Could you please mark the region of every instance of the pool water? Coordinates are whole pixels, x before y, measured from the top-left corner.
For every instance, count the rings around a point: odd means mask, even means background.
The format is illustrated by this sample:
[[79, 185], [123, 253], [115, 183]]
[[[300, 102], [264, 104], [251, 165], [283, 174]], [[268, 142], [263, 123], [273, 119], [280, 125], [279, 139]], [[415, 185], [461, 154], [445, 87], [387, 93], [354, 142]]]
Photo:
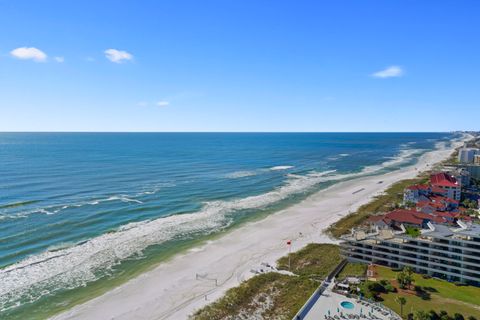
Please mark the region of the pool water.
[[352, 302], [346, 301], [342, 301], [340, 304], [343, 308], [348, 309], [352, 309], [354, 308], [354, 304]]

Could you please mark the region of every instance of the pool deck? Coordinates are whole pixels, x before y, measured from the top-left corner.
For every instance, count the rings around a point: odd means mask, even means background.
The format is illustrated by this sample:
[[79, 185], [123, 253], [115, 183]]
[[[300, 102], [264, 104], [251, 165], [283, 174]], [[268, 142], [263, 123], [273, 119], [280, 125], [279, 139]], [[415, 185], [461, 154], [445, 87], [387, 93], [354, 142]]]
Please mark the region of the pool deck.
[[[359, 302], [355, 299], [349, 298], [343, 295], [338, 294], [332, 291], [334, 285], [332, 282], [318, 299], [308, 312], [302, 319], [307, 320], [330, 320], [353, 319], [360, 319], [393, 320], [391, 319], [399, 320], [399, 316], [395, 314], [391, 314], [388, 309], [380, 305], [363, 301]], [[351, 302], [353, 305], [353, 309], [347, 309], [341, 306], [341, 302], [345, 301]]]

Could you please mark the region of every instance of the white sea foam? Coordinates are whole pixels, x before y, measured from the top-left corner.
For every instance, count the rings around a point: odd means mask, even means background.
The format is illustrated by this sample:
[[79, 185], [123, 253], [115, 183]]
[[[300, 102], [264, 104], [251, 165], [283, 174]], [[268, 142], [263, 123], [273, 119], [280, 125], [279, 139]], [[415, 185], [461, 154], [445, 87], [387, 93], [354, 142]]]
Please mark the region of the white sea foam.
[[280, 166], [276, 166], [265, 169], [250, 170], [236, 171], [225, 175], [226, 178], [235, 179], [253, 176], [264, 173], [274, 171], [279, 171], [286, 170], [294, 168], [294, 166], [286, 165], [282, 165]]
[[361, 171], [364, 173], [373, 173], [382, 169], [401, 165], [409, 161], [413, 158], [413, 156], [417, 155], [423, 151], [425, 151], [421, 149], [404, 149], [399, 152], [399, 154], [380, 164], [379, 165], [367, 166]]
[[346, 153], [342, 153], [334, 156], [327, 157], [327, 160], [334, 161], [344, 157], [350, 156], [350, 154]]
[[32, 214], [42, 214], [51, 215], [59, 213], [66, 210], [70, 208], [79, 208], [88, 205], [94, 206], [106, 202], [117, 201], [126, 202], [130, 202], [134, 203], [143, 204], [143, 201], [135, 198], [147, 193], [143, 192], [132, 196], [128, 195], [116, 195], [103, 198], [99, 198], [90, 200], [86, 200], [66, 205], [53, 205], [42, 208], [36, 208], [26, 211], [24, 211], [7, 215], [0, 215], [5, 216], [19, 218], [25, 218]]
[[232, 179], [236, 179], [245, 177], [254, 176], [258, 174], [258, 171], [253, 171], [253, 170], [251, 171], [238, 171], [227, 174], [225, 177]]
[[274, 171], [281, 170], [285, 170], [289, 169], [294, 168], [294, 166], [286, 165], [279, 165], [281, 166], [276, 166], [269, 168], [269, 170]]

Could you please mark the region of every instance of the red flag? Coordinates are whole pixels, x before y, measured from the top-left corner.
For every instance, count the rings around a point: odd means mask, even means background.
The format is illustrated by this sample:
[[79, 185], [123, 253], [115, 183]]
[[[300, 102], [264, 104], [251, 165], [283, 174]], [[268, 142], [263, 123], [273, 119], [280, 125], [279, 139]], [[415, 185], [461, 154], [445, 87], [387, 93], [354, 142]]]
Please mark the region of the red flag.
[[291, 240], [288, 240], [287, 243], [287, 245], [291, 245]]

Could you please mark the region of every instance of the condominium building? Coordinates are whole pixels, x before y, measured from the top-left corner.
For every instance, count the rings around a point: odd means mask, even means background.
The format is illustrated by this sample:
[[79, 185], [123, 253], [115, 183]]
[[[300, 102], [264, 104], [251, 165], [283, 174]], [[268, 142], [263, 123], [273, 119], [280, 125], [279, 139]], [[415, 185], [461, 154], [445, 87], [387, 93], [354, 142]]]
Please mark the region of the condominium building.
[[459, 226], [453, 228], [445, 225], [435, 224], [428, 222], [428, 229], [422, 230], [420, 235], [415, 237], [407, 234], [402, 226], [403, 231], [395, 231], [391, 229], [377, 229], [371, 233], [359, 230], [353, 231], [349, 236], [344, 236], [341, 246], [341, 252], [349, 261], [384, 265], [394, 268], [410, 267], [416, 272], [451, 281], [456, 281], [473, 285], [480, 286], [480, 225], [474, 224], [468, 225], [462, 222], [458, 222]]
[[446, 193], [446, 197], [456, 200], [461, 200], [461, 186], [456, 179], [456, 178], [451, 175], [444, 172], [439, 172], [441, 173], [432, 174], [430, 178], [430, 183], [433, 188], [438, 188], [443, 189]]
[[458, 161], [461, 163], [473, 163], [474, 159], [474, 157], [476, 154], [480, 154], [480, 150], [479, 149], [471, 148], [462, 148], [459, 150], [458, 157]]

